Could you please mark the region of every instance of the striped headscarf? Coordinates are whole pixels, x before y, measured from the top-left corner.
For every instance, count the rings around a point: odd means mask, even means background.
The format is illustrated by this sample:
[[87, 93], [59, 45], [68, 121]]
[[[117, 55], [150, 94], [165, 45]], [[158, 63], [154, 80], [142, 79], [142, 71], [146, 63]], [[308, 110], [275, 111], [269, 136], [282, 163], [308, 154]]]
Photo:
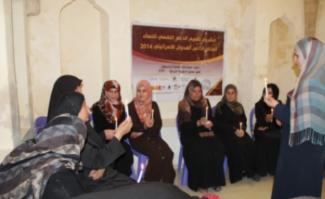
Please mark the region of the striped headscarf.
[[290, 129], [290, 136], [289, 145], [291, 146], [300, 144], [309, 141], [313, 144], [322, 146], [325, 142], [325, 127], [324, 123], [325, 113], [325, 45], [315, 38], [307, 37], [297, 42], [295, 49], [295, 52], [298, 56], [301, 67], [301, 71], [291, 98]]

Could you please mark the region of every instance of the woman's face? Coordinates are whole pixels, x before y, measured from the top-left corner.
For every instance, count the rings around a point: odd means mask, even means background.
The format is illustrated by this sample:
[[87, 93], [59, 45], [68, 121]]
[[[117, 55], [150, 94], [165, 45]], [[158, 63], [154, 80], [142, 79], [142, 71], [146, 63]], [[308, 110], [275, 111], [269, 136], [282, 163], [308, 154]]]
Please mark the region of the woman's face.
[[189, 89], [189, 95], [191, 100], [194, 101], [199, 101], [202, 97], [202, 92], [201, 87], [197, 86], [192, 89]]
[[144, 102], [149, 96], [149, 92], [145, 87], [141, 86], [137, 88], [137, 90], [136, 95], [139, 100], [139, 101]]
[[112, 101], [117, 101], [119, 98], [119, 93], [117, 89], [116, 88], [113, 88], [109, 89], [109, 91], [105, 91], [106, 98], [107, 96], [108, 98], [114, 100]]
[[82, 121], [87, 122], [89, 120], [90, 110], [86, 103], [87, 102], [84, 102], [78, 115], [78, 116]]
[[80, 85], [76, 87], [75, 92], [82, 93], [82, 89], [83, 85], [81, 83]]
[[228, 102], [232, 102], [236, 101], [237, 97], [237, 94], [235, 90], [231, 88], [226, 90], [226, 94], [224, 95], [226, 95], [226, 99]]
[[293, 55], [293, 64], [292, 69], [296, 76], [298, 77], [301, 71], [302, 62], [301, 53], [299, 49], [295, 49]]

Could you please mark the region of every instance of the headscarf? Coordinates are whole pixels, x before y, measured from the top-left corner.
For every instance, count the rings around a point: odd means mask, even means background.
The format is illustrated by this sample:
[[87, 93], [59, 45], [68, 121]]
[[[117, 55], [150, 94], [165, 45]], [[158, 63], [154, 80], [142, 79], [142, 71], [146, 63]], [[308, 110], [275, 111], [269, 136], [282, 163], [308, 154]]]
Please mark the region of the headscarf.
[[[116, 117], [118, 121], [124, 109], [124, 105], [121, 98], [121, 92], [120, 94], [121, 89], [119, 83], [115, 80], [109, 80], [104, 83], [99, 101], [94, 104], [93, 107], [98, 106], [100, 110], [104, 115], [107, 121], [113, 123], [111, 122], [115, 122], [115, 117]], [[112, 89], [117, 89], [118, 94], [119, 96], [117, 100], [114, 100], [107, 95], [106, 96], [106, 92], [108, 92]]]
[[60, 77], [59, 77], [54, 84], [51, 95], [49, 105], [47, 117], [47, 121], [50, 121], [53, 117], [53, 111], [58, 105], [60, 99], [65, 93], [74, 92], [77, 87], [81, 85], [82, 81], [82, 80], [72, 75], [64, 75]]
[[142, 87], [148, 92], [148, 94], [147, 98], [143, 100], [143, 101], [139, 99], [137, 95], [136, 96], [133, 100], [137, 114], [141, 122], [144, 123], [150, 116], [151, 118], [152, 110], [152, 88], [150, 83], [146, 80], [143, 80], [139, 81], [136, 88], [137, 88], [137, 90]]
[[[232, 112], [233, 112], [237, 115], [242, 115], [244, 113], [244, 109], [242, 105], [242, 104], [237, 101], [237, 94], [238, 92], [236, 86], [232, 84], [228, 84], [225, 88], [223, 97], [219, 103], [217, 104], [216, 108], [217, 112], [221, 114], [222, 112], [221, 107], [225, 104], [230, 108]], [[226, 92], [231, 89], [233, 89], [235, 91], [236, 95], [236, 100], [232, 102], [228, 101], [226, 97]]]
[[82, 95], [78, 93], [72, 93], [61, 98], [60, 103], [55, 111], [58, 115], [53, 118], [47, 126], [32, 140], [28, 140], [15, 148], [9, 155], [7, 155], [0, 166], [0, 192], [1, 198], [27, 198], [37, 199], [41, 198], [48, 180], [53, 174], [64, 168], [74, 170], [76, 165], [79, 161], [80, 157], [80, 153], [84, 145], [87, 130], [84, 122], [76, 116], [80, 110], [84, 99]]
[[[183, 124], [181, 123], [187, 122], [191, 120], [191, 107], [201, 108], [203, 113], [204, 113], [206, 108], [208, 105], [208, 101], [207, 99], [203, 97], [202, 86], [200, 82], [198, 80], [194, 79], [188, 83], [188, 84], [185, 90], [184, 96], [182, 100], [179, 102], [178, 107], [178, 112], [177, 121], [178, 125]], [[201, 91], [201, 98], [197, 101], [193, 101], [190, 97], [190, 91], [191, 91], [197, 87], [200, 87]]]
[[325, 113], [325, 44], [315, 38], [307, 37], [297, 42], [295, 49], [301, 63], [301, 72], [296, 83], [295, 88], [291, 97], [290, 106], [291, 110], [290, 115], [290, 136], [289, 145], [291, 146], [300, 144], [310, 140], [312, 144], [324, 146], [325, 140], [325, 127], [324, 123]]

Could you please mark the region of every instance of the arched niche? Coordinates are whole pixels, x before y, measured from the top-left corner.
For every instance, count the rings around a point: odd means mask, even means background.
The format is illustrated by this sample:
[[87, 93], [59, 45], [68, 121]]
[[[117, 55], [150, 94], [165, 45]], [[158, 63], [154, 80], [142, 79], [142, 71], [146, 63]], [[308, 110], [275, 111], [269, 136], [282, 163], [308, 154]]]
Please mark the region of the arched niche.
[[107, 26], [108, 17], [105, 11], [96, 5], [94, 1], [88, 0], [74, 0], [71, 1], [63, 7], [60, 13], [60, 48], [61, 70], [61, 74], [72, 74], [76, 75], [82, 79], [84, 84], [83, 91], [87, 99], [90, 104], [98, 100], [104, 78], [103, 80], [104, 75], [108, 69], [108, 24]]
[[294, 86], [295, 78], [293, 73], [291, 69], [292, 63], [292, 57], [295, 40], [295, 36], [294, 25], [285, 17], [278, 18], [271, 22], [270, 26], [269, 43], [269, 54], [267, 74], [269, 81], [278, 84], [280, 90], [280, 96], [284, 101], [287, 92]]

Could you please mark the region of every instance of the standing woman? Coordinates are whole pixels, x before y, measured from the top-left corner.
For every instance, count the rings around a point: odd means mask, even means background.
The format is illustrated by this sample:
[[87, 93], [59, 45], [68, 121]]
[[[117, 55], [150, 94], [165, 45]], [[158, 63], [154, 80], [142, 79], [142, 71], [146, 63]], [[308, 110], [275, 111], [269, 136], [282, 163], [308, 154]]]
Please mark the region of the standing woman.
[[325, 44], [314, 38], [307, 37], [297, 42], [295, 47], [293, 57], [294, 69], [300, 72], [294, 91], [289, 93], [286, 105], [280, 103], [271, 96], [264, 97], [265, 101], [269, 106], [274, 108], [274, 116], [283, 123], [281, 143], [280, 151], [276, 174], [273, 187], [272, 199], [292, 198], [302, 196], [307, 196], [320, 198], [321, 194], [325, 157], [325, 96]]
[[152, 89], [150, 83], [146, 80], [141, 80], [137, 85], [136, 96], [133, 101], [128, 104], [129, 114], [132, 119], [133, 123], [133, 127], [131, 131], [130, 138], [130, 142], [132, 147], [138, 151], [149, 157], [149, 162], [147, 166], [144, 179], [147, 181], [160, 181], [170, 183], [174, 183], [175, 173], [172, 163], [173, 157], [173, 152], [165, 141], [161, 138], [160, 133], [162, 125], [162, 122], [157, 102], [152, 101]]
[[202, 84], [197, 80], [191, 80], [188, 84], [186, 88], [183, 100], [180, 101], [178, 107], [177, 124], [180, 135], [181, 142], [183, 146], [185, 163], [188, 169], [189, 174], [188, 181], [188, 187], [195, 191], [199, 189], [215, 188], [216, 190], [220, 190], [220, 186], [225, 185], [225, 181], [223, 167], [224, 151], [223, 146], [219, 139], [221, 138], [214, 132], [210, 103], [209, 103], [208, 99], [204, 98], [202, 92]]
[[[225, 146], [226, 154], [228, 161], [230, 180], [231, 184], [241, 180], [244, 173], [249, 177], [254, 177], [254, 144], [252, 140], [245, 130], [247, 121], [244, 109], [241, 103], [237, 102], [237, 88], [232, 84], [228, 84], [225, 89], [224, 93], [225, 93], [221, 101], [217, 104], [215, 114], [215, 123], [217, 130], [220, 134], [223, 142]], [[254, 180], [258, 180], [258, 178], [254, 178]]]
[[[124, 105], [122, 102], [120, 91], [120, 86], [118, 82], [114, 80], [110, 80], [105, 82], [103, 86], [101, 96], [99, 101], [95, 103], [92, 107], [92, 114], [94, 125], [95, 130], [102, 135], [103, 139], [109, 142], [113, 139], [115, 133], [115, 129], [126, 117]], [[132, 172], [131, 170], [131, 166], [133, 163], [133, 154], [128, 143], [125, 142], [126, 136], [120, 141], [126, 152], [115, 161], [113, 168], [122, 173], [128, 176], [130, 176]]]
[[[280, 144], [280, 136], [281, 138], [280, 130], [282, 125], [280, 121], [273, 116], [274, 109], [270, 107], [264, 102], [263, 98], [265, 94], [265, 88], [261, 98], [255, 105], [255, 112], [256, 122], [254, 130], [255, 139], [256, 147], [256, 172], [261, 176], [265, 176], [268, 174], [274, 175], [275, 173], [276, 165], [278, 157], [279, 150]], [[279, 94], [279, 87], [275, 84], [271, 83], [267, 85], [267, 89], [268, 95], [273, 97], [274, 99], [278, 100]]]

